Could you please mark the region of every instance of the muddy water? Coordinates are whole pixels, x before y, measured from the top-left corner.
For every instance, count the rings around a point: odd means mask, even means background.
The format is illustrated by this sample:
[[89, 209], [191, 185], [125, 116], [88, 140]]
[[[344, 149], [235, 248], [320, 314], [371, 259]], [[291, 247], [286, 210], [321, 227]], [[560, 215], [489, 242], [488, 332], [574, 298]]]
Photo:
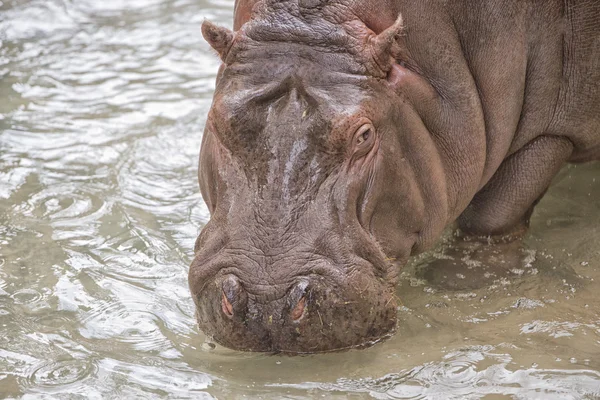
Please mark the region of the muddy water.
[[233, 2], [222, 0], [0, 0], [0, 398], [108, 399], [113, 398], [297, 398], [433, 398], [491, 398], [592, 399], [600, 396], [600, 163], [564, 169], [533, 217], [533, 228], [520, 264], [507, 272], [482, 270], [465, 255], [465, 262], [447, 274], [448, 286], [427, 278], [436, 260], [454, 257], [445, 244], [406, 267], [398, 290], [400, 323], [396, 337], [365, 351], [292, 358], [238, 353], [212, 346], [196, 328], [186, 278], [196, 234], [208, 216], [196, 183], [197, 155], [206, 113], [210, 104], [217, 61], [200, 38], [199, 26], [204, 17], [229, 25]]

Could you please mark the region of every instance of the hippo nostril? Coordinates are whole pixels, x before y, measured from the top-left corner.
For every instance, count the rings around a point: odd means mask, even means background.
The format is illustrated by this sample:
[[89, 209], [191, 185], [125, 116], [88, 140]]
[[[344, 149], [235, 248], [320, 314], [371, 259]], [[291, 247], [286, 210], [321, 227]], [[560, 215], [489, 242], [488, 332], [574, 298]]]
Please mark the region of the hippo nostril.
[[221, 309], [228, 318], [239, 317], [243, 317], [244, 311], [247, 304], [247, 294], [240, 283], [238, 278], [232, 275], [225, 277], [222, 284]]
[[230, 318], [234, 317], [233, 316], [233, 307], [224, 292], [222, 294], [222, 300], [221, 304], [223, 313]]
[[293, 286], [289, 292], [287, 301], [289, 313], [291, 320], [295, 322], [299, 321], [305, 313], [306, 307], [308, 289], [309, 285], [307, 281], [301, 281]]
[[303, 296], [291, 312], [291, 317], [293, 321], [297, 321], [303, 316], [305, 308], [306, 298], [304, 297]]

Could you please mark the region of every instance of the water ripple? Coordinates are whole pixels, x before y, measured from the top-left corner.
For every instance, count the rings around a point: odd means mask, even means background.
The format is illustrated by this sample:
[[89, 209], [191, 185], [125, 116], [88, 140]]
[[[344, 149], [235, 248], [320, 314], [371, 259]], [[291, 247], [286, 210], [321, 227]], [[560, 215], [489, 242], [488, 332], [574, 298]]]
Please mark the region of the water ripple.
[[520, 398], [537, 398], [543, 393], [543, 399], [569, 399], [594, 398], [600, 394], [600, 372], [592, 370], [570, 370], [529, 368], [514, 370], [510, 367], [512, 359], [508, 354], [494, 353], [492, 347], [484, 346], [456, 352], [447, 355], [442, 362], [433, 362], [400, 373], [390, 374], [378, 379], [340, 379], [334, 384], [307, 383], [303, 384], [273, 384], [278, 387], [310, 390], [313, 394], [327, 397], [327, 394], [345, 393], [349, 395], [359, 393], [366, 393], [375, 399], [478, 399], [483, 396], [495, 394]]
[[38, 290], [32, 289], [22, 289], [13, 293], [11, 296], [15, 303], [21, 305], [33, 303], [38, 302], [42, 298], [42, 294], [37, 291]]
[[51, 388], [59, 386], [63, 386], [74, 384], [81, 387], [86, 384], [85, 380], [89, 378], [97, 372], [97, 365], [91, 360], [85, 360], [73, 359], [62, 361], [44, 361], [32, 366], [28, 372], [26, 380], [22, 385], [30, 386], [42, 391], [46, 388]]
[[160, 319], [153, 313], [145, 309], [148, 304], [140, 303], [122, 302], [99, 305], [85, 315], [81, 322], [82, 326], [80, 332], [86, 339], [109, 339], [130, 345], [137, 350], [149, 352], [169, 349], [173, 346], [168, 339], [162, 334], [159, 324]]

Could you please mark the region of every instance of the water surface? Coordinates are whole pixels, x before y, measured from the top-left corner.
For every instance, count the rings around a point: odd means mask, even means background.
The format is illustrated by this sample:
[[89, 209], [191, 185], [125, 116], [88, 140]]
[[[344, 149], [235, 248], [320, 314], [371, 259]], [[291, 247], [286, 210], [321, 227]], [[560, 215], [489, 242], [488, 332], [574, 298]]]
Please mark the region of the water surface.
[[[231, 26], [232, 0], [1, 0], [0, 15], [0, 397], [82, 399], [139, 398], [385, 399], [390, 398], [472, 399], [485, 398], [595, 399], [600, 398], [600, 163], [565, 168], [535, 212], [523, 263], [505, 276], [492, 276], [480, 287], [446, 288], [425, 280], [422, 273], [434, 261], [448, 255], [444, 245], [418, 259], [404, 270], [398, 292], [399, 331], [391, 340], [364, 351], [294, 358], [238, 353], [211, 345], [195, 326], [193, 305], [187, 286], [187, 272], [196, 235], [209, 216], [196, 182], [197, 157], [206, 114], [210, 105], [218, 61], [201, 38], [200, 25], [204, 18]], [[460, 283], [476, 266], [449, 277]]]

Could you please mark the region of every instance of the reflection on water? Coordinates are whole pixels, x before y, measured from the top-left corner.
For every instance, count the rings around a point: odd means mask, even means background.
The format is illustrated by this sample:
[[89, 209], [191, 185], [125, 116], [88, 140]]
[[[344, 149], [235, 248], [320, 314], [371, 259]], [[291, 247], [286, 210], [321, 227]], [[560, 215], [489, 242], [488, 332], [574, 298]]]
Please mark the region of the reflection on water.
[[446, 257], [444, 246], [418, 259], [405, 269], [398, 292], [400, 324], [397, 336], [366, 351], [293, 358], [238, 353], [209, 345], [195, 326], [192, 303], [187, 286], [187, 271], [196, 234], [208, 217], [196, 183], [197, 158], [205, 116], [210, 104], [217, 61], [199, 35], [199, 26], [205, 17], [230, 26], [232, 2], [223, 0], [1, 0], [0, 9], [0, 299], [0, 397], [38, 398], [41, 393], [53, 398], [315, 398], [476, 398], [497, 394], [519, 398], [576, 399], [600, 397], [600, 178], [600, 164], [565, 168], [535, 214], [524, 266], [475, 289], [449, 290], [431, 284], [417, 272], [436, 258]]

